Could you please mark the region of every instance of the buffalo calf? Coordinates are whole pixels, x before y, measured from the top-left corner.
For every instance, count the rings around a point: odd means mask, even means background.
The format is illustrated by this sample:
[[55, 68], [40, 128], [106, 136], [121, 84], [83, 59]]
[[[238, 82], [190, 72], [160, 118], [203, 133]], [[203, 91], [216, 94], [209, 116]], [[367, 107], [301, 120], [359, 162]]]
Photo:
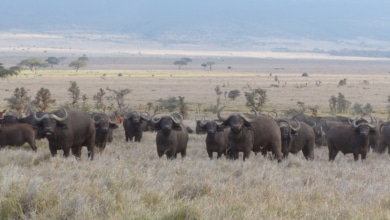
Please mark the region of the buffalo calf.
[[35, 141], [35, 133], [34, 129], [31, 125], [27, 124], [1, 124], [0, 127], [0, 148], [2, 148], [6, 146], [20, 146], [27, 142], [34, 151], [37, 151], [37, 149]]

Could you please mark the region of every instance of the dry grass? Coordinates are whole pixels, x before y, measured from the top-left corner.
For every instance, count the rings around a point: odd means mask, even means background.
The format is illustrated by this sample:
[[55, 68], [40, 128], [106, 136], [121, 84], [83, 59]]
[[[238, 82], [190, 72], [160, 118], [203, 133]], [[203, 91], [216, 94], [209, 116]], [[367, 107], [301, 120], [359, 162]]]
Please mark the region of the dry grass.
[[[301, 153], [279, 163], [251, 154], [248, 161], [209, 160], [205, 149], [204, 136], [190, 135], [186, 158], [172, 161], [158, 158], [155, 143], [155, 133], [145, 133], [142, 143], [125, 143], [124, 132], [122, 126], [115, 132], [114, 142], [109, 144], [104, 152], [96, 156], [94, 161], [87, 161], [85, 148], [80, 162], [73, 158], [51, 157], [45, 140], [38, 143], [38, 152], [34, 153], [29, 147], [11, 148], [0, 151], [0, 219], [390, 219], [389, 155], [368, 154], [366, 162], [354, 162], [352, 156], [339, 154], [334, 162], [328, 162], [328, 152], [326, 148], [316, 148], [314, 161], [306, 161]], [[39, 71], [40, 76], [24, 75], [1, 82], [0, 106], [5, 106], [4, 98], [10, 97], [15, 87], [25, 87], [33, 97], [40, 87], [49, 88], [58, 104], [68, 101], [67, 90], [70, 81], [77, 81], [82, 93], [91, 98], [100, 88], [129, 88], [133, 91], [126, 101], [135, 108], [143, 109], [147, 102], [178, 95], [186, 97], [191, 109], [191, 118], [184, 122], [194, 128], [195, 107], [199, 102], [203, 108], [215, 104], [216, 96], [213, 88], [219, 84], [223, 91], [238, 89], [243, 93], [246, 85], [265, 88], [269, 97], [268, 109], [274, 108], [281, 111], [295, 106], [297, 101], [302, 101], [309, 105], [319, 105], [321, 114], [327, 114], [329, 97], [341, 92], [352, 102], [371, 103], [376, 111], [376, 117], [386, 116], [388, 76], [384, 69], [375, 69], [377, 62], [359, 69], [360, 64], [344, 69], [345, 75], [340, 75], [336, 67], [322, 66], [320, 62], [303, 69], [296, 65], [280, 71], [272, 68], [288, 65], [271, 60], [273, 64], [262, 71], [236, 69], [232, 71], [218, 69], [214, 71], [184, 70], [132, 70], [85, 70], [76, 75], [74, 71], [58, 70]], [[240, 96], [236, 101], [221, 101], [230, 110], [246, 111], [244, 97]], [[282, 84], [287, 81], [286, 87], [270, 88], [274, 78], [269, 76], [270, 72], [277, 74]], [[348, 85], [338, 89], [337, 84], [341, 78], [348, 78]], [[359, 84], [363, 79], [374, 83], [367, 86]], [[310, 77], [302, 79], [301, 72], [309, 72]], [[317, 80], [323, 81], [321, 87], [314, 86]], [[294, 86], [307, 83], [309, 87], [299, 88]], [[366, 70], [372, 67], [373, 71], [368, 74]], [[123, 73], [122, 77], [116, 76], [119, 72]], [[105, 73], [105, 79], [100, 78]]]
[[315, 219], [390, 219], [390, 189], [387, 171], [390, 167], [388, 155], [369, 154], [366, 161], [354, 162], [351, 155], [337, 155], [335, 162], [327, 162], [327, 148], [315, 149], [315, 161], [306, 161], [301, 154], [293, 155], [281, 163], [253, 155], [247, 161], [209, 160], [204, 145], [204, 136], [190, 135], [188, 155], [184, 160], [180, 159], [172, 161], [158, 158], [154, 141], [155, 133], [146, 133], [142, 143], [124, 143], [124, 136], [122, 128], [115, 133], [115, 140], [93, 162], [87, 161], [85, 150], [81, 161], [77, 161], [73, 158], [51, 157], [46, 146], [40, 146], [37, 153], [23, 149], [7, 149], [0, 152], [0, 219], [24, 218], [39, 219]]

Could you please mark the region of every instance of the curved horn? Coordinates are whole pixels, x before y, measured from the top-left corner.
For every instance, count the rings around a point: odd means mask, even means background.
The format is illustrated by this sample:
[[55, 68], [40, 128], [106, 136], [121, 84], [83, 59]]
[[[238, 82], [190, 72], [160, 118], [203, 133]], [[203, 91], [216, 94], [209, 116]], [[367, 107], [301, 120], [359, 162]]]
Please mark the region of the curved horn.
[[46, 112], [42, 117], [38, 117], [36, 114], [36, 112], [33, 113], [33, 118], [37, 121], [41, 121], [45, 118], [48, 118], [49, 116]]
[[173, 113], [171, 114], [171, 118], [175, 123], [179, 124], [182, 123], [183, 119], [182, 115], [177, 113]]
[[225, 118], [221, 116], [221, 114], [222, 110], [227, 106], [222, 107], [218, 112], [217, 115], [218, 119], [222, 121], [226, 121], [229, 117]]
[[245, 121], [249, 122], [253, 122], [257, 119], [258, 115], [257, 111], [253, 108], [252, 109], [255, 113], [255, 114], [254, 118], [249, 118], [243, 114], [241, 113], [238, 114], [238, 116], [242, 117]]
[[297, 122], [298, 126], [299, 127], [295, 128], [290, 124], [290, 128], [295, 131], [300, 131], [298, 130], [302, 127], [301, 126], [300, 122], [296, 119], [293, 119]]
[[159, 122], [161, 119], [161, 117], [159, 118], [156, 117], [156, 115], [153, 115], [151, 119], [150, 119], [153, 124], [155, 124], [159, 123]]
[[[280, 122], [281, 124], [283, 122], [287, 124], [287, 126], [288, 124], [290, 128], [291, 127], [290, 123], [287, 121], [282, 119], [279, 119], [275, 121], [278, 123], [278, 126]], [[279, 126], [279, 127], [280, 127], [281, 126]]]
[[205, 127], [207, 123], [207, 121], [203, 120], [199, 120], [199, 126], [201, 127]]
[[50, 114], [50, 117], [53, 118], [58, 121], [65, 121], [63, 120], [67, 119], [68, 115], [68, 111], [67, 113], [66, 109], [63, 108], [64, 113], [65, 111], [65, 116], [63, 117], [62, 118], [54, 114], [55, 113]]
[[140, 114], [140, 118], [141, 117], [146, 120], [150, 120], [150, 114], [147, 112], [143, 113], [145, 114]]
[[371, 121], [370, 124], [371, 125], [375, 127], [378, 125], [378, 122], [376, 118], [371, 116], [370, 114]]

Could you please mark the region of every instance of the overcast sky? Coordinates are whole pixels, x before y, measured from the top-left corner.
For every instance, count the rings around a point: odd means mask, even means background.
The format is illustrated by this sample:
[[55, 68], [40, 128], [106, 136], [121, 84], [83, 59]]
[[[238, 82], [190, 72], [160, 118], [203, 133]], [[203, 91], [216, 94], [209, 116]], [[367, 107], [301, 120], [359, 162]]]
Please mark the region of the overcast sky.
[[23, 29], [37, 30], [66, 29], [77, 27], [133, 33], [143, 35], [157, 35], [169, 32], [175, 32], [179, 33], [184, 30], [221, 28], [234, 33], [255, 35], [280, 34], [290, 35], [289, 34], [315, 38], [354, 38], [363, 36], [381, 39], [390, 39], [390, 0], [372, 0], [368, 1], [358, 0], [245, 0], [241, 1], [233, 0], [169, 0], [165, 1], [153, 0], [68, 0], [64, 1], [42, 0], [2, 0], [2, 13], [0, 13], [0, 30]]

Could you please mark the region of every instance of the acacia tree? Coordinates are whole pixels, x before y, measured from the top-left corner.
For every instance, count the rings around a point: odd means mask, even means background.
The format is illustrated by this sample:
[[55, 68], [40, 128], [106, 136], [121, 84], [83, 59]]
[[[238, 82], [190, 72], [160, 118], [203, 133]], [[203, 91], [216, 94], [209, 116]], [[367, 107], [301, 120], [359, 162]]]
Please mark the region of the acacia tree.
[[173, 64], [178, 66], [179, 71], [180, 70], [182, 66], [187, 65], [187, 63], [186, 62], [182, 60], [177, 60], [179, 61], [175, 61]]
[[69, 67], [71, 67], [75, 69], [76, 71], [77, 73], [79, 69], [83, 67], [86, 67], [87, 66], [87, 62], [83, 60], [75, 60], [77, 61], [72, 61], [69, 65]]
[[59, 58], [53, 57], [49, 57], [44, 61], [50, 64], [51, 66], [52, 69], [54, 65], [58, 65], [60, 61]]
[[13, 76], [18, 74], [18, 72], [10, 68], [11, 69], [8, 69], [4, 68], [2, 63], [0, 63], [0, 78], [8, 78], [9, 76]]
[[108, 87], [105, 89], [115, 94], [113, 95], [115, 96], [111, 96], [107, 98], [110, 99], [114, 99], [116, 101], [117, 107], [119, 113], [123, 113], [125, 108], [124, 99], [124, 98], [127, 94], [131, 93], [132, 90], [128, 89], [123, 89], [117, 90], [111, 89]]
[[93, 96], [93, 100], [96, 101], [95, 105], [96, 109], [102, 109], [104, 113], [105, 111], [106, 113], [106, 105], [104, 103], [104, 97], [106, 94], [106, 92], [101, 88], [100, 88], [98, 93], [97, 94]]
[[77, 108], [78, 106], [78, 102], [80, 98], [80, 90], [79, 86], [78, 86], [76, 81], [70, 81], [70, 87], [68, 89], [69, 94], [70, 92], [71, 100], [71, 105], [73, 108]]
[[49, 65], [42, 60], [43, 59], [37, 58], [29, 58], [31, 59], [26, 59], [21, 61], [18, 65], [23, 66], [27, 66], [31, 71], [36, 73], [38, 68], [44, 68], [48, 66]]
[[212, 66], [216, 63], [214, 62], [207, 62], [206, 65], [209, 66], [209, 70], [212, 70]]

